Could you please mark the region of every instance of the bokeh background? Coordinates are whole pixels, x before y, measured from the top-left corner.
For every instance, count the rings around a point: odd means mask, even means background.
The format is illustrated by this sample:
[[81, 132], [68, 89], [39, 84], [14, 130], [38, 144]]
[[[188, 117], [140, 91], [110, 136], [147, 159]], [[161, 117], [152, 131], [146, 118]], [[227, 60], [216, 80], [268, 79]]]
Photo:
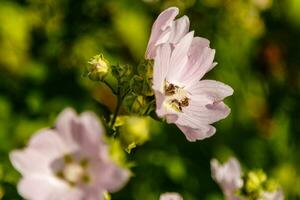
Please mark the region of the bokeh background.
[[14, 149], [23, 147], [35, 130], [53, 125], [56, 115], [66, 106], [74, 107], [77, 111], [92, 110], [102, 116], [104, 109], [100, 102], [109, 104], [111, 97], [100, 85], [82, 77], [82, 70], [92, 56], [102, 52], [113, 63], [124, 63], [137, 64], [143, 57], [152, 24], [157, 16], [164, 8], [175, 5], [181, 9], [181, 15], [188, 15], [196, 35], [208, 38], [211, 42], [211, 46], [216, 49], [216, 61], [220, 64], [205, 77], [216, 79], [232, 86], [236, 93], [225, 101], [232, 109], [231, 115], [226, 119], [215, 124], [217, 128], [217, 134], [207, 140], [190, 143], [174, 125], [167, 125], [157, 122], [152, 127], [150, 140], [144, 145], [132, 151], [127, 158], [136, 164], [132, 169], [135, 175], [124, 189], [112, 196], [114, 200], [156, 200], [161, 192], [176, 191], [182, 194], [186, 200], [218, 200], [223, 199], [221, 191], [211, 178], [209, 162], [213, 156], [223, 161], [234, 154], [242, 163], [245, 170], [261, 168], [281, 184], [288, 200], [300, 200], [300, 53], [300, 0], [109, 0], [91, 0], [85, 1], [63, 0], [0, 0], [0, 198], [9, 200], [22, 199], [17, 193], [16, 184], [20, 176], [12, 167], [8, 158], [8, 152]]

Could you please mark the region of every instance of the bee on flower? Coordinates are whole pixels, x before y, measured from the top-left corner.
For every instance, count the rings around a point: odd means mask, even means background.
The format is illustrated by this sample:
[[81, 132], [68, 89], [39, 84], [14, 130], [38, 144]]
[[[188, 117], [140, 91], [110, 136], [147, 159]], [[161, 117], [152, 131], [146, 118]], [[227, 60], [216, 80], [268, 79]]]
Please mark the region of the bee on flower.
[[156, 112], [158, 116], [165, 119], [169, 123], [175, 123], [179, 129], [183, 132], [189, 141], [201, 140], [211, 136], [217, 131], [211, 124], [225, 118], [229, 115], [230, 110], [223, 102], [224, 98], [233, 94], [233, 89], [229, 86], [223, 83], [212, 80], [201, 80], [206, 73], [217, 65], [213, 62], [215, 54], [215, 50], [210, 48], [208, 39], [198, 37], [194, 37], [194, 31], [189, 32], [189, 19], [185, 16], [174, 21], [179, 9], [172, 7], [162, 12], [154, 23], [153, 26], [145, 57], [154, 60], [153, 73], [153, 89], [155, 94], [156, 104]]

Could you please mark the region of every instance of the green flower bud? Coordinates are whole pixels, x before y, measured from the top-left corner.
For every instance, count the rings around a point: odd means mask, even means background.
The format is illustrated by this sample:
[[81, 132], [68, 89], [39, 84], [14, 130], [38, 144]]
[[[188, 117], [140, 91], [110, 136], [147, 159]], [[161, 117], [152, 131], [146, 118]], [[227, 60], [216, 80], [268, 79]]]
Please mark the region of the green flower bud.
[[148, 79], [152, 79], [153, 75], [153, 67], [154, 63], [153, 60], [143, 60], [139, 65], [137, 68], [137, 71], [139, 75], [147, 78]]
[[146, 107], [146, 103], [147, 103], [144, 97], [140, 95], [137, 96], [133, 94], [134, 95], [129, 95], [125, 98], [124, 103], [124, 105], [128, 111], [128, 112], [136, 114], [139, 114], [143, 112]]
[[103, 80], [105, 76], [109, 73], [110, 69], [110, 63], [106, 60], [102, 54], [100, 54], [95, 56], [87, 63], [89, 64], [87, 68], [87, 76], [92, 80], [96, 81]]
[[115, 65], [117, 66], [112, 66], [112, 73], [115, 77], [116, 78], [120, 80], [121, 82], [128, 81], [131, 79], [131, 75], [133, 72], [132, 67], [129, 65]]
[[247, 193], [260, 193], [261, 190], [263, 190], [263, 185], [262, 185], [267, 179], [267, 177], [265, 173], [261, 170], [254, 170], [256, 171], [251, 171], [247, 174], [245, 184], [246, 189], [245, 187]]
[[134, 148], [138, 145], [141, 145], [149, 139], [149, 119], [146, 117], [139, 117], [133, 116], [135, 117], [124, 116], [123, 119], [123, 125], [120, 126], [119, 130], [121, 142], [124, 149], [129, 153]]

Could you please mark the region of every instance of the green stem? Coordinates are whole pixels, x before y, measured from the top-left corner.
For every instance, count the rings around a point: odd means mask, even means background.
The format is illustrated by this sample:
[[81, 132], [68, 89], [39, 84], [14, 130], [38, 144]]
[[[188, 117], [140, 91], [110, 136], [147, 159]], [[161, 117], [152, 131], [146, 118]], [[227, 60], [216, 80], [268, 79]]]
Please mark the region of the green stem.
[[111, 92], [112, 91], [115, 95], [116, 93], [113, 87], [105, 80], [103, 80], [103, 82], [106, 86], [110, 88]]
[[113, 115], [113, 118], [110, 124], [110, 128], [112, 128], [115, 123], [117, 117], [122, 104], [124, 98], [120, 96], [119, 92], [118, 91], [117, 98], [117, 103], [116, 108]]

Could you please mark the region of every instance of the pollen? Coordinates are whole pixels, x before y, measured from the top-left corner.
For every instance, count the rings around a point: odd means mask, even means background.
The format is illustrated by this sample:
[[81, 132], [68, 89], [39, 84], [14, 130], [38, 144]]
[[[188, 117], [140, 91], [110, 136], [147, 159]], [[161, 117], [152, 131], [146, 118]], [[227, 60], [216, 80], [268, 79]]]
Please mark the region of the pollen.
[[188, 96], [189, 96], [187, 91], [183, 88], [185, 87], [180, 87], [174, 84], [166, 82], [165, 85], [165, 89], [164, 87], [166, 98], [165, 103], [167, 107], [171, 107], [173, 109], [178, 112], [182, 112], [182, 108], [185, 107], [189, 106], [189, 100], [190, 100]]

